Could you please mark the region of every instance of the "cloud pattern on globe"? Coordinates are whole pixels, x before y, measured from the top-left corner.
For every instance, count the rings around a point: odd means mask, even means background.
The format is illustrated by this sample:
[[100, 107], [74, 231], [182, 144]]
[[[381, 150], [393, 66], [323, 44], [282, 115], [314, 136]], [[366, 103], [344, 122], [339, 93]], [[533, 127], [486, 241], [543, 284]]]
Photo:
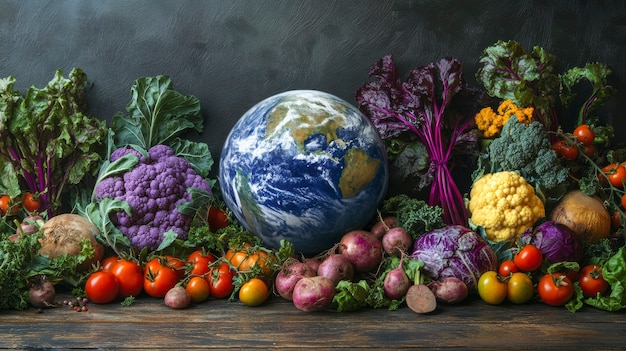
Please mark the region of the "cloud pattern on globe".
[[389, 173], [384, 145], [371, 123], [353, 106], [340, 98], [324, 92], [309, 90], [294, 90], [272, 96], [256, 104], [239, 119], [227, 137], [220, 159], [219, 180], [224, 201], [245, 228], [261, 238], [267, 247], [278, 248], [282, 239], [290, 241], [299, 253], [314, 254], [329, 249], [348, 231], [363, 228], [374, 216], [386, 193]]

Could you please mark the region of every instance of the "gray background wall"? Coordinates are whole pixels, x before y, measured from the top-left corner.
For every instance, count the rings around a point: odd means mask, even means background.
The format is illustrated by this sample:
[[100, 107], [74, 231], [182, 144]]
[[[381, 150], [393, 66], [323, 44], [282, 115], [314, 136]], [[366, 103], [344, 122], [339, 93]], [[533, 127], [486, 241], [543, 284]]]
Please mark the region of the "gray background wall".
[[107, 120], [117, 111], [123, 111], [130, 98], [130, 86], [138, 77], [162, 74], [170, 76], [176, 90], [199, 97], [205, 119], [205, 132], [193, 137], [207, 142], [216, 160], [219, 156], [222, 145], [231, 127], [244, 112], [259, 101], [278, 92], [294, 89], [316, 89], [326, 91], [354, 103], [354, 91], [366, 81], [369, 66], [388, 52], [392, 52], [401, 70], [432, 62], [443, 56], [455, 56], [464, 64], [466, 81], [476, 86], [474, 76], [481, 51], [498, 40], [517, 40], [528, 48], [538, 44], [554, 54], [563, 69], [593, 61], [605, 62], [615, 71], [611, 81], [619, 90], [619, 94], [602, 113], [607, 121], [616, 124], [619, 138], [624, 139], [624, 112], [626, 105], [626, 2], [601, 0], [585, 1], [549, 1], [377, 0], [278, 0], [178, 1], [0, 0], [0, 76], [14, 75], [19, 89], [24, 90], [31, 85], [41, 86], [48, 82], [59, 67], [67, 74], [74, 67], [81, 67], [95, 85], [89, 96], [91, 114]]

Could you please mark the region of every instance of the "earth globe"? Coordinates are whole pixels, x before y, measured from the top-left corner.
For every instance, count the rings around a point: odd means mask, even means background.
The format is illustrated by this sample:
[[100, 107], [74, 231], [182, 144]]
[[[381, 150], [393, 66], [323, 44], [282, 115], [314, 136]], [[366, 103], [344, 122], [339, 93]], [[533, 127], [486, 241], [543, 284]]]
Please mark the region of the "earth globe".
[[300, 254], [309, 255], [320, 253], [329, 249], [351, 230], [363, 228], [373, 219], [386, 194], [389, 175], [385, 146], [370, 121], [356, 108], [344, 100], [328, 93], [312, 90], [294, 90], [280, 93], [265, 99], [252, 107], [236, 122], [226, 139], [220, 157], [218, 178], [224, 201], [237, 219], [248, 231], [261, 238], [264, 245], [270, 248], [279, 248], [283, 239], [289, 241]]

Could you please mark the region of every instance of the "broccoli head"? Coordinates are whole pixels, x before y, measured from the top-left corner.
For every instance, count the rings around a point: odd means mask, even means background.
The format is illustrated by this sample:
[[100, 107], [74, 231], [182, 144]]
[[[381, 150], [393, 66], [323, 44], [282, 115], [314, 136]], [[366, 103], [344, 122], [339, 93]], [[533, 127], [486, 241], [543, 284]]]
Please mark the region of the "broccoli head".
[[192, 200], [188, 188], [194, 188], [211, 193], [210, 184], [196, 172], [185, 158], [177, 156], [171, 148], [165, 145], [156, 145], [147, 150], [147, 157], [134, 149], [127, 147], [120, 148], [111, 153], [110, 159], [111, 163], [128, 154], [133, 154], [138, 157], [139, 161], [131, 170], [122, 174], [116, 174], [103, 179], [95, 188], [95, 201], [105, 198], [111, 198], [127, 202], [131, 209], [130, 215], [122, 211], [116, 212], [111, 219], [113, 223], [130, 241], [133, 246], [142, 249], [156, 250], [162, 241], [164, 233], [173, 230], [179, 239], [186, 240], [193, 217], [177, 211], [179, 205]]
[[492, 165], [492, 171], [517, 171], [528, 181], [549, 191], [567, 181], [569, 170], [561, 164], [557, 154], [552, 149], [545, 126], [536, 120], [528, 124], [519, 122], [517, 118], [511, 117], [503, 127], [500, 137], [496, 138], [489, 144], [488, 151]]

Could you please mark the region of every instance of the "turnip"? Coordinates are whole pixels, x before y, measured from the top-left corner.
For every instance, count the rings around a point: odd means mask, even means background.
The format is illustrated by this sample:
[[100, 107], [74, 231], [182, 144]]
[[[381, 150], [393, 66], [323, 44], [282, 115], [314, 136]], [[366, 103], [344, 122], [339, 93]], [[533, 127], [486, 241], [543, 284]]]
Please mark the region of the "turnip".
[[466, 299], [468, 295], [469, 291], [467, 285], [461, 280], [455, 277], [448, 277], [440, 281], [433, 281], [427, 284], [428, 286], [434, 294], [437, 300], [445, 303], [452, 304], [460, 302]]
[[165, 305], [173, 309], [182, 309], [186, 308], [190, 305], [191, 301], [191, 297], [190, 296], [184, 287], [180, 286], [175, 286], [168, 291], [164, 297], [164, 301]]
[[318, 268], [321, 263], [323, 259], [321, 257], [317, 256], [316, 257], [308, 258], [309, 259], [304, 259], [303, 262], [308, 265], [316, 272], [317, 272]]
[[411, 283], [408, 277], [403, 268], [403, 264], [401, 259], [399, 266], [393, 269], [388, 272], [384, 279], [383, 286], [384, 291], [387, 298], [396, 300], [401, 298], [405, 296], [407, 292], [411, 285]]
[[305, 277], [299, 280], [296, 284], [293, 291], [293, 302], [296, 308], [305, 312], [312, 312], [322, 310], [327, 308], [332, 304], [335, 291], [335, 286], [329, 278], [321, 276], [317, 276], [313, 277]]
[[317, 271], [317, 275], [324, 276], [328, 278], [336, 285], [339, 281], [343, 280], [347, 280], [351, 281], [354, 276], [354, 267], [351, 261], [345, 256], [341, 254], [331, 254], [324, 259], [319, 266]]
[[80, 271], [85, 271], [89, 269], [92, 264], [102, 259], [104, 252], [104, 246], [97, 241], [94, 236], [99, 230], [87, 219], [79, 215], [67, 213], [58, 215], [47, 221], [43, 226], [43, 237], [40, 241], [41, 245], [39, 252], [40, 255], [47, 256], [51, 259], [64, 255], [76, 255], [80, 254], [82, 247], [81, 242], [85, 239], [89, 240], [94, 250], [93, 257], [87, 259], [76, 268]]
[[53, 306], [56, 295], [55, 287], [51, 282], [47, 280], [45, 276], [38, 276], [30, 280], [29, 301], [31, 305], [38, 308], [42, 308], [49, 307]]
[[413, 240], [410, 234], [404, 228], [398, 227], [394, 227], [387, 231], [383, 236], [381, 241], [384, 251], [390, 256], [400, 257], [404, 253], [412, 251], [413, 245]]
[[353, 264], [356, 272], [366, 272], [371, 271], [379, 266], [383, 257], [383, 250], [381, 241], [377, 239], [374, 235], [367, 231], [363, 230], [354, 230], [344, 234], [338, 245], [338, 249], [339, 253], [347, 257]]
[[278, 294], [285, 299], [292, 301], [293, 299], [293, 291], [296, 284], [299, 280], [305, 277], [312, 277], [316, 275], [316, 271], [306, 263], [305, 263], [294, 260], [288, 263], [280, 270], [275, 279], [275, 289]]
[[391, 229], [397, 227], [397, 218], [394, 216], [389, 216], [382, 218], [379, 213], [379, 220], [371, 227], [370, 231], [377, 239], [381, 240], [385, 233]]

